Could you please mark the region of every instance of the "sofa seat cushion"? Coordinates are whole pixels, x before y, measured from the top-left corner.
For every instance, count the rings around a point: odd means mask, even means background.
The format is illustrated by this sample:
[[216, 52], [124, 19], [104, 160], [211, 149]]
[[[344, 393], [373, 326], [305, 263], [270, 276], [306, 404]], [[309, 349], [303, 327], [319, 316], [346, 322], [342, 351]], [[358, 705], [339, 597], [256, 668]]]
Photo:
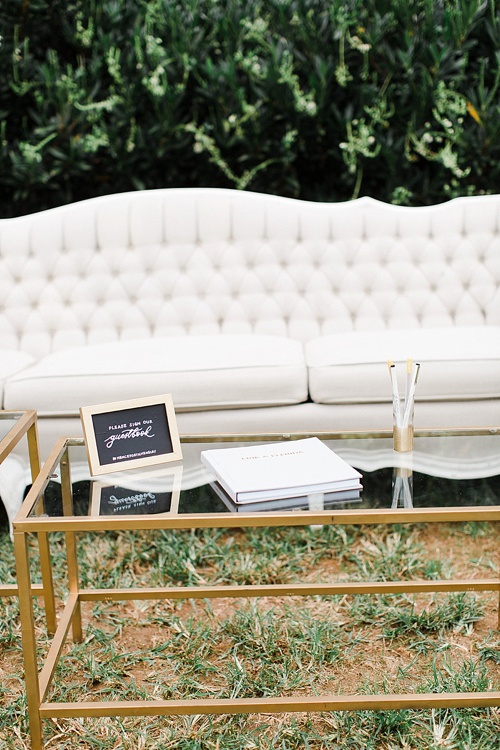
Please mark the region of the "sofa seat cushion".
[[16, 350], [0, 348], [0, 394], [1, 402], [4, 409], [4, 386], [5, 380], [15, 373], [31, 365], [35, 362], [35, 358], [32, 355]]
[[465, 326], [455, 327], [337, 333], [316, 338], [306, 344], [306, 361], [308, 366], [310, 395], [313, 401], [327, 404], [391, 402], [391, 390], [386, 361], [393, 360], [397, 367], [401, 394], [404, 389], [405, 362], [408, 357], [422, 364], [416, 392], [416, 400], [470, 400], [500, 397], [500, 326]]
[[166, 393], [172, 393], [176, 409], [213, 409], [295, 404], [307, 399], [307, 374], [302, 343], [287, 338], [263, 335], [209, 335], [169, 337], [139, 340], [126, 340], [105, 344], [96, 344], [52, 353], [9, 380], [5, 390], [5, 400], [10, 408], [35, 408], [41, 413], [77, 414], [80, 406]]

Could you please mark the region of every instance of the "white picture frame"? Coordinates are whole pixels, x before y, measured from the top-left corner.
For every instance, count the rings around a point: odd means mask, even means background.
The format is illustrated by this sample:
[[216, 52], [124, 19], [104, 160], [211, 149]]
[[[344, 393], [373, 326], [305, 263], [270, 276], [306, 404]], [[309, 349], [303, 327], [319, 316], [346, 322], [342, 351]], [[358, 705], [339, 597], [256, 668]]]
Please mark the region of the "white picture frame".
[[112, 472], [136, 469], [182, 459], [182, 451], [176, 421], [175, 411], [171, 394], [165, 394], [158, 396], [141, 398], [81, 407], [80, 413], [85, 439], [91, 476], [96, 476]]

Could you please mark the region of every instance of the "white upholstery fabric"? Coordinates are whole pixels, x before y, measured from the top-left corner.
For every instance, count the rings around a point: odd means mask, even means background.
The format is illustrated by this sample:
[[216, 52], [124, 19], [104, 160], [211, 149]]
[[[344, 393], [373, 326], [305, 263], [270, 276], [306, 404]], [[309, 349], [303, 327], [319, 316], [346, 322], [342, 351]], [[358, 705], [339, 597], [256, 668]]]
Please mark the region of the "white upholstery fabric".
[[406, 357], [411, 357], [422, 365], [417, 386], [417, 399], [422, 400], [466, 400], [500, 398], [500, 327], [486, 326], [398, 330], [335, 334], [314, 339], [306, 345], [306, 360], [309, 372], [309, 389], [312, 400], [319, 403], [353, 403], [390, 402], [392, 397], [389, 377], [386, 362], [393, 359], [400, 379], [400, 390], [403, 394]]
[[0, 349], [0, 398], [3, 402], [3, 396], [5, 380], [15, 373], [32, 364], [35, 362], [35, 358], [28, 354], [16, 350], [6, 349]]
[[9, 349], [0, 349], [0, 380], [10, 376], [14, 373], [32, 364], [36, 361], [34, 357], [23, 352]]
[[[298, 404], [257, 408], [223, 409], [213, 409], [198, 411], [186, 411], [176, 410], [176, 422], [181, 434], [229, 434], [274, 433], [278, 435], [294, 432], [304, 432], [308, 434], [316, 432], [386, 430], [392, 429], [392, 406], [384, 402], [367, 404], [323, 404], [306, 402]], [[454, 401], [437, 402], [421, 401], [417, 398], [415, 409], [415, 425], [417, 429], [485, 426], [489, 426], [496, 432], [500, 423], [500, 400]], [[42, 458], [46, 459], [56, 440], [62, 436], [80, 437], [83, 433], [80, 418], [74, 417], [45, 418], [39, 419], [39, 439]], [[26, 459], [25, 440], [15, 450]]]
[[307, 398], [307, 377], [302, 344], [284, 337], [219, 335], [163, 338], [125, 341], [69, 349], [48, 355], [32, 367], [27, 368], [10, 379], [5, 390], [5, 408], [36, 408], [41, 413], [78, 414], [79, 406], [171, 392], [176, 409], [195, 409], [251, 407], [300, 403]]
[[[386, 359], [423, 358], [414, 420], [420, 425], [500, 424], [497, 332], [500, 326], [500, 195], [461, 198], [432, 207], [412, 208], [386, 205], [368, 197], [345, 203], [320, 204], [236, 190], [183, 188], [133, 192], [97, 198], [24, 217], [0, 221], [0, 347], [16, 350], [23, 359], [20, 366], [10, 354], [3, 359], [18, 373], [7, 378], [3, 408], [38, 408], [42, 414], [76, 414], [79, 405], [172, 391], [182, 430], [194, 431], [365, 429], [391, 427]], [[66, 422], [40, 420], [40, 436], [66, 433]], [[308, 403], [302, 344], [307, 346], [311, 396], [326, 403]], [[243, 336], [249, 349], [230, 349]], [[277, 337], [267, 346], [261, 336]]]
[[[271, 407], [263, 409], [241, 409], [236, 413], [223, 410], [215, 410], [200, 412], [184, 412], [177, 415], [180, 432], [188, 434], [229, 433], [260, 433], [264, 432], [283, 433], [299, 432], [364, 431], [392, 430], [392, 406], [386, 403], [356, 404], [320, 404], [313, 401], [285, 407]], [[500, 400], [454, 401], [435, 402], [423, 401], [416, 398], [414, 423], [417, 429], [487, 426], [497, 431], [500, 424]]]
[[343, 331], [475, 325], [500, 325], [500, 195], [463, 198], [432, 207], [412, 208], [386, 205], [366, 197], [349, 203], [321, 204], [231, 190], [201, 188], [143, 191], [102, 197], [24, 217], [0, 221], [0, 347], [17, 348], [40, 357], [52, 351], [91, 343], [186, 334], [248, 333], [284, 335], [305, 342], [317, 336]]

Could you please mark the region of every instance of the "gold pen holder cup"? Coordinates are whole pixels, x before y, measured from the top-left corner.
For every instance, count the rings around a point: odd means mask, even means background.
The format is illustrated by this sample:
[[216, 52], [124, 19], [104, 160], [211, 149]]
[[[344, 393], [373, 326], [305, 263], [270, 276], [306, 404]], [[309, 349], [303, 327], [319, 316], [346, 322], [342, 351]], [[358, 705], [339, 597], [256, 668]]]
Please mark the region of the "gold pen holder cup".
[[414, 431], [413, 424], [409, 424], [408, 426], [404, 427], [393, 426], [393, 447], [395, 451], [404, 452], [409, 452], [413, 451], [413, 445]]

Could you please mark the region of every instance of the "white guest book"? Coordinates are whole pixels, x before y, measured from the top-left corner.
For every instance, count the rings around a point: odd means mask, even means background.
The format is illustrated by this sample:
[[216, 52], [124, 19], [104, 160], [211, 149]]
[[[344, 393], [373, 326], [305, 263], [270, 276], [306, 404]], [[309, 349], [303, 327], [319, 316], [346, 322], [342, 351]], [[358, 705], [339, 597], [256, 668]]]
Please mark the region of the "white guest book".
[[202, 461], [213, 473], [222, 486], [233, 500], [238, 503], [247, 503], [256, 501], [310, 495], [308, 494], [360, 489], [361, 474], [346, 462], [319, 439], [315, 437], [283, 442], [233, 448], [211, 449], [200, 452]]

